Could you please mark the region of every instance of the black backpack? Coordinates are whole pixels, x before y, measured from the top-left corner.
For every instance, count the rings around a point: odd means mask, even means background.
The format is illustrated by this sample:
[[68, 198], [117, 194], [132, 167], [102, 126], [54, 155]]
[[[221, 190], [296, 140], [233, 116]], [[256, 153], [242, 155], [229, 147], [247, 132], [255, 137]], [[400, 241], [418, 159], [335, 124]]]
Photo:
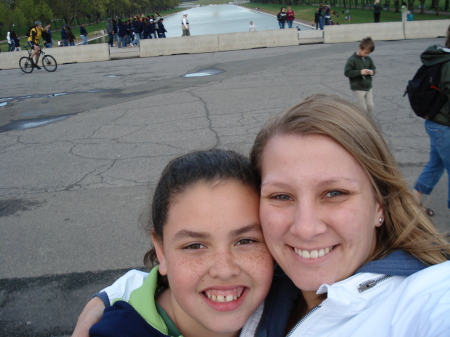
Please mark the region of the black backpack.
[[412, 109], [416, 115], [425, 119], [433, 118], [439, 111], [445, 101], [445, 100], [441, 94], [439, 86], [441, 74], [441, 67], [443, 63], [439, 63], [431, 66], [422, 65], [415, 74], [412, 80], [409, 80], [404, 95], [408, 94], [409, 101]]
[[26, 35], [27, 37], [31, 37], [31, 30], [35, 28], [37, 26], [33, 25], [35, 26], [31, 26], [28, 30]]

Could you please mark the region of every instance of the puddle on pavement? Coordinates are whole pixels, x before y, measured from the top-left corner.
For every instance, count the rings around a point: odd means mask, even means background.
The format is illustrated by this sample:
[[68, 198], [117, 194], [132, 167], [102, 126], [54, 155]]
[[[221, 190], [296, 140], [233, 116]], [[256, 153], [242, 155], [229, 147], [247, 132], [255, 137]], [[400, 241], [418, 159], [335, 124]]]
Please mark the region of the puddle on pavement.
[[0, 133], [15, 130], [23, 130], [43, 126], [52, 123], [64, 120], [76, 114], [69, 114], [67, 115], [52, 116], [43, 118], [36, 118], [23, 120], [19, 120], [11, 122], [10, 123], [0, 127]]
[[8, 103], [6, 102], [0, 102], [0, 107], [6, 106]]
[[197, 71], [199, 72], [184, 74], [186, 75], [182, 75], [182, 77], [189, 78], [200, 77], [216, 75], [221, 73], [225, 72], [224, 70], [213, 68], [206, 68], [208, 69], [204, 69]]
[[[117, 89], [91, 89], [93, 90], [86, 91], [66, 92], [47, 94], [39, 94], [22, 96], [12, 97], [7, 97], [1, 98], [0, 96], [0, 104], [7, 103], [10, 101], [21, 101], [32, 98], [41, 98], [56, 97], [74, 94], [96, 93], [103, 93], [117, 91]], [[4, 106], [5, 105], [0, 105], [0, 106]]]

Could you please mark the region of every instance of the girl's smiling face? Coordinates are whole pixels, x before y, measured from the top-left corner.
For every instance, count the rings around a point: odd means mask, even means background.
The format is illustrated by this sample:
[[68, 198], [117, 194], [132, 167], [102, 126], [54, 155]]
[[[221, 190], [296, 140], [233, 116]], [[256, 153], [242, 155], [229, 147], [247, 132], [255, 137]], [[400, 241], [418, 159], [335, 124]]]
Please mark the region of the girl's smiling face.
[[160, 274], [167, 275], [170, 287], [157, 300], [167, 312], [184, 336], [236, 336], [249, 317], [264, 300], [270, 287], [273, 273], [273, 260], [265, 244], [259, 220], [259, 197], [256, 191], [235, 180], [224, 180], [219, 182], [198, 182], [189, 186], [172, 200], [169, 206], [168, 219], [164, 226], [162, 242], [153, 239], [160, 265]]
[[308, 135], [278, 135], [269, 140], [262, 155], [262, 176], [260, 216], [267, 244], [274, 258], [289, 277], [303, 293], [309, 307], [314, 306], [317, 299], [315, 293], [322, 284], [331, 284], [349, 277], [363, 264], [374, 248], [376, 227], [381, 225], [380, 219], [383, 215], [382, 207], [376, 200], [369, 177], [355, 158], [336, 142], [328, 137], [316, 134]]

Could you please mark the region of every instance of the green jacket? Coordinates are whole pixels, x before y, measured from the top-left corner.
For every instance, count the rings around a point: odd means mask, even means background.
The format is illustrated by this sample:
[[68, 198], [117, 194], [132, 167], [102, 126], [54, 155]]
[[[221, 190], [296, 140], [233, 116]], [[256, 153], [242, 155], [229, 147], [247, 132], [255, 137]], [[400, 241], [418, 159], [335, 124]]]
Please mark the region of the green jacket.
[[372, 59], [368, 56], [364, 59], [358, 56], [355, 52], [347, 61], [344, 72], [345, 76], [349, 78], [351, 90], [369, 91], [372, 87], [372, 76], [368, 75], [361, 75], [361, 69], [368, 69], [373, 70], [375, 76], [376, 68]]
[[439, 87], [441, 91], [441, 95], [446, 101], [438, 113], [434, 117], [430, 119], [433, 122], [444, 125], [450, 126], [450, 61], [450, 50], [442, 46], [438, 45], [432, 45], [425, 50], [421, 55], [421, 60], [424, 65], [429, 66], [439, 63], [444, 63], [441, 68], [441, 77]]

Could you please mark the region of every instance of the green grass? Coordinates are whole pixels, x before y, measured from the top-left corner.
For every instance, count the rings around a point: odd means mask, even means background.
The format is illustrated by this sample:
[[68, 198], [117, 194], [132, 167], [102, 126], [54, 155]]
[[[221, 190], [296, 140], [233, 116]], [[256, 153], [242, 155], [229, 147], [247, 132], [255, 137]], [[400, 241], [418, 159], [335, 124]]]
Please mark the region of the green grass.
[[[332, 11], [336, 11], [336, 15], [332, 15], [332, 19], [335, 23], [344, 24], [371, 23], [373, 22], [373, 14], [372, 10], [366, 9], [348, 9], [351, 16], [352, 17], [350, 22], [345, 20], [346, 13], [342, 14], [342, 11], [347, 9], [335, 7], [337, 8], [332, 8]], [[307, 6], [300, 5], [298, 6], [291, 6], [296, 18], [308, 21], [312, 23], [314, 20], [314, 16], [317, 6]], [[250, 8], [256, 8], [276, 14], [279, 12], [281, 6], [278, 4], [269, 4], [248, 3], [241, 5]], [[401, 13], [394, 13], [393, 8], [389, 11], [383, 10], [380, 17], [380, 22], [390, 22], [401, 21]], [[445, 19], [450, 18], [447, 16], [439, 16], [427, 14], [420, 15], [420, 13], [414, 12], [414, 20], [428, 20]]]

